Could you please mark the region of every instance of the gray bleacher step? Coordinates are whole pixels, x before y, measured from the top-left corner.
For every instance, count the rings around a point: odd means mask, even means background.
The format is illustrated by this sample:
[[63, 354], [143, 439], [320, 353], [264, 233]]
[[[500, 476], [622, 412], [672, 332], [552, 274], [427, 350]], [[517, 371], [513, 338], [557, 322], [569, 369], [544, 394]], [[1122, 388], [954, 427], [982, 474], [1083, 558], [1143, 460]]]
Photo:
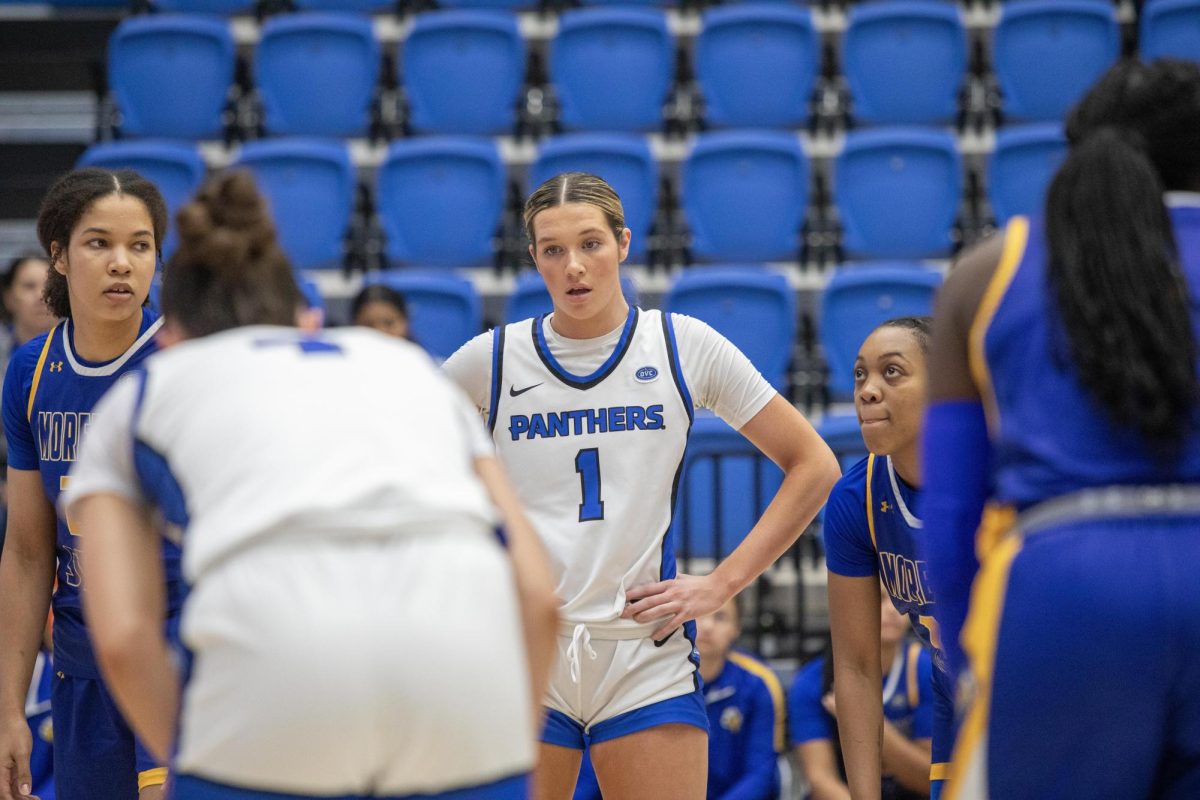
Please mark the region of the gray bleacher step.
[[11, 143], [53, 142], [90, 143], [95, 139], [97, 114], [99, 103], [95, 94], [90, 92], [0, 92], [0, 142]]

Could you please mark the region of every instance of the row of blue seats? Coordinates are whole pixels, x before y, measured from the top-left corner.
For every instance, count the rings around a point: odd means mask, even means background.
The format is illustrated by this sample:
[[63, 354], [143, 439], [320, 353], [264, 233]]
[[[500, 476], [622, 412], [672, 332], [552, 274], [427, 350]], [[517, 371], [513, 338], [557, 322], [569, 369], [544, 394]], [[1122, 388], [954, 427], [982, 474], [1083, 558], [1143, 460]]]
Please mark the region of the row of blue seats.
[[[785, 276], [760, 265], [726, 265], [682, 270], [663, 299], [663, 309], [702, 319], [737, 345], [777, 389], [786, 389], [797, 338], [798, 307], [795, 294]], [[830, 395], [841, 401], [849, 398], [853, 389], [852, 368], [859, 345], [878, 324], [893, 317], [929, 314], [942, 273], [915, 263], [871, 263], [843, 267], [835, 270], [821, 295], [820, 340], [828, 369]], [[367, 281], [384, 283], [402, 292], [408, 300], [414, 337], [436, 357], [445, 358], [483, 329], [482, 302], [471, 281], [452, 273], [415, 270], [371, 274]], [[504, 322], [517, 321], [551, 311], [551, 300], [538, 273], [529, 270], [518, 275], [514, 289], [505, 302]], [[623, 277], [622, 288], [629, 303], [638, 304], [638, 293], [631, 279]]]
[[[810, 164], [795, 134], [770, 131], [726, 131], [699, 135], [680, 168], [682, 207], [690, 231], [692, 257], [699, 261], [797, 261], [810, 197]], [[964, 181], [962, 161], [952, 134], [934, 129], [885, 128], [851, 132], [833, 163], [833, 195], [843, 234], [843, 251], [852, 258], [921, 258], [949, 256]], [[493, 239], [503, 219], [510, 178], [493, 140], [428, 137], [394, 141], [375, 177], [374, 200], [385, 239], [384, 252], [394, 265], [454, 267], [488, 264], [493, 259]], [[358, 177], [344, 142], [280, 138], [243, 145], [232, 166], [250, 169], [272, 206], [281, 240], [295, 266], [305, 269], [342, 266], [345, 237], [355, 211]], [[561, 171], [587, 171], [607, 179], [621, 197], [633, 237], [632, 262], [642, 262], [659, 201], [660, 169], [643, 137], [622, 135], [570, 134], [545, 140], [527, 176], [527, 191]], [[1001, 130], [991, 159], [988, 180], [991, 204], [999, 220], [1039, 210], [1048, 183], [1066, 151], [1066, 141], [1058, 125], [1042, 124]], [[133, 140], [96, 144], [84, 153], [79, 164], [138, 170], [161, 188], [172, 213], [198, 188], [207, 168], [194, 144]], [[169, 236], [164, 248], [170, 253], [175, 243]]]
[[[514, 14], [454, 10], [416, 14], [397, 66], [409, 107], [410, 128], [418, 133], [499, 134], [513, 130], [527, 72], [527, 53]], [[269, 134], [359, 137], [367, 133], [380, 75], [381, 50], [369, 18], [350, 14], [303, 13], [273, 17], [264, 22], [252, 66]], [[649, 9], [590, 8], [564, 12], [550, 46], [549, 73], [560, 107], [560, 123], [565, 129], [643, 131], [663, 127], [663, 106], [675, 82], [676, 49], [663, 12]], [[235, 66], [235, 46], [227, 21], [202, 16], [159, 15], [128, 18], [113, 33], [109, 51], [109, 78], [125, 135], [179, 138], [218, 138]], [[797, 127], [805, 124], [823, 49], [807, 8], [766, 4], [714, 8], [706, 12], [694, 50], [696, 75], [704, 98], [706, 123], [723, 127]], [[936, 0], [910, 0], [857, 6], [851, 10], [841, 52], [857, 120], [872, 123], [936, 123], [954, 119], [967, 69], [967, 36], [956, 7]], [[1005, 6], [994, 34], [993, 59], [1007, 118], [1057, 121], [1120, 53], [1120, 32], [1114, 7], [1089, 0], [1030, 0]], [[1168, 55], [1200, 59], [1200, 0], [1148, 0], [1142, 13], [1142, 54], [1146, 59]]]

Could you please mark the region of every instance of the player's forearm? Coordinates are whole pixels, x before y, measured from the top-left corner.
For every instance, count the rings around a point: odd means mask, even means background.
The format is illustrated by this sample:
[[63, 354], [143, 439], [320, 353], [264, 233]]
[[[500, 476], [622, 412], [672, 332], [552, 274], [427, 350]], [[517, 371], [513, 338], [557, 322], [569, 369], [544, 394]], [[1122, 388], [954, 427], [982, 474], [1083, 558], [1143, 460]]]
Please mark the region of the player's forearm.
[[50, 604], [55, 564], [52, 546], [29, 541], [31, 537], [15, 530], [10, 526], [0, 567], [0, 713], [24, 715], [24, 704], [32, 676], [32, 670], [42, 639]]
[[828, 448], [818, 449], [788, 468], [778, 491], [757, 522], [740, 545], [714, 570], [714, 577], [730, 589], [730, 596], [746, 587], [788, 550], [804, 531], [826, 501], [840, 474], [836, 460]]
[[548, 686], [557, 646], [556, 641], [560, 602], [554, 591], [554, 580], [547, 555], [540, 539], [525, 515], [514, 490], [495, 458], [482, 458], [475, 461], [476, 471], [505, 522], [521, 616], [526, 653], [529, 666], [531, 697], [536, 709], [534, 720], [540, 729], [543, 697]]
[[851, 800], [851, 794], [847, 786], [836, 776], [820, 775], [822, 776], [807, 776], [811, 789], [811, 800]]
[[769, 762], [765, 763], [755, 763], [747, 771], [730, 789], [721, 795], [718, 800], [765, 800], [774, 796], [773, 792], [775, 781], [776, 763], [774, 753]]
[[124, 643], [112, 643], [109, 647], [97, 650], [98, 659], [106, 682], [123, 713], [145, 746], [161, 762], [165, 763], [169, 757], [178, 713], [179, 676], [159, 621], [140, 636]]
[[907, 738], [892, 725], [885, 720], [883, 726], [882, 763], [884, 771], [891, 776], [907, 790], [928, 795], [930, 791], [930, 782], [929, 778], [931, 755], [930, 751], [919, 744]]
[[838, 728], [849, 789], [854, 800], [866, 800], [870, 798], [879, 798], [881, 789], [881, 761], [883, 720], [880, 693], [881, 678], [877, 671], [872, 675], [868, 664], [866, 669], [847, 664], [835, 667], [834, 687], [838, 712]]

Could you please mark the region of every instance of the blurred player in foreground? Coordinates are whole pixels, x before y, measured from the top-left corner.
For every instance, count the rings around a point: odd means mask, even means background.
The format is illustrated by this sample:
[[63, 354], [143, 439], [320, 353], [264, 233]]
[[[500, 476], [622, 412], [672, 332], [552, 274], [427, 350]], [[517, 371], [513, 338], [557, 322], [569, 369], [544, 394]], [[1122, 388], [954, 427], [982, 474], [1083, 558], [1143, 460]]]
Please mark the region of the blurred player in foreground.
[[[92, 578], [86, 600], [100, 663], [116, 698], [154, 753], [166, 757], [176, 738], [174, 798], [426, 797], [513, 800], [524, 797], [534, 755], [535, 707], [548, 673], [557, 621], [550, 576], [536, 537], [516, 505], [473, 409], [416, 346], [358, 328], [309, 335], [293, 327], [301, 297], [264, 205], [248, 174], [232, 173], [216, 178], [179, 215], [180, 246], [167, 268], [162, 293], [166, 340], [179, 342], [114, 389], [98, 407], [64, 504], [89, 532], [82, 559]], [[181, 638], [194, 656], [179, 698], [180, 673], [155, 623], [163, 604], [155, 515], [182, 539], [189, 592]], [[506, 552], [495, 530], [502, 508], [510, 550]]]
[[1070, 152], [1049, 188], [1044, 218], [1014, 218], [1001, 235], [964, 255], [938, 298], [930, 367], [932, 403], [925, 429], [923, 503], [930, 570], [938, 600], [936, 612], [952, 667], [961, 663], [960, 641], [970, 659], [973, 702], [961, 727], [946, 795], [951, 798], [1194, 798], [1200, 795], [1200, 603], [1194, 565], [1200, 562], [1200, 430], [1197, 331], [1200, 315], [1200, 64], [1162, 61], [1148, 66], [1129, 60], [1113, 67], [1072, 111], [1066, 129]]

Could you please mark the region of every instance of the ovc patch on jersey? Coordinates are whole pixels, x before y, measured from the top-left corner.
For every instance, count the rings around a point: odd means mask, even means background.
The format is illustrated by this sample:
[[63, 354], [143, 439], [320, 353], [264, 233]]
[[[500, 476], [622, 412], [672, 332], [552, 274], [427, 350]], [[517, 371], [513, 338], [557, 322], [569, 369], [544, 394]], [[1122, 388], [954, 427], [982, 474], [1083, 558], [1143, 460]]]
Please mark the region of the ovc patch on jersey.
[[643, 366], [636, 371], [635, 376], [636, 380], [643, 383], [648, 383], [657, 379], [659, 372], [654, 366]]

